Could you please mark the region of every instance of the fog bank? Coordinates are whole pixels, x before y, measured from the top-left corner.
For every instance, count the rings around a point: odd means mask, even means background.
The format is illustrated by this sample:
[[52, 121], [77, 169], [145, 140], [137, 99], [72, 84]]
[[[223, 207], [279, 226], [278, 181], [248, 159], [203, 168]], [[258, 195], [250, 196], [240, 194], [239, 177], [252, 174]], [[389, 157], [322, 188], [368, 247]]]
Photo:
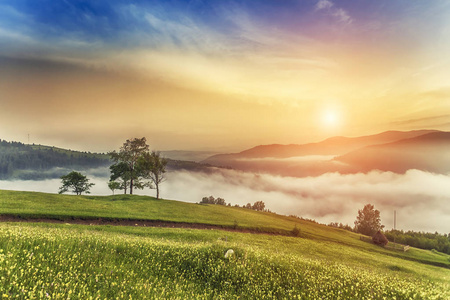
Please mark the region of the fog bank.
[[365, 204], [372, 203], [381, 213], [382, 222], [388, 230], [393, 227], [393, 213], [397, 210], [397, 229], [438, 232], [450, 232], [450, 184], [450, 176], [433, 174], [416, 170], [410, 170], [405, 174], [374, 171], [367, 174], [355, 174], [343, 175], [336, 173], [329, 173], [315, 177], [300, 178], [275, 176], [267, 174], [256, 174], [232, 170], [218, 170], [213, 174], [186, 172], [174, 172], [169, 174], [169, 179], [162, 187], [162, 194], [164, 198], [196, 202], [200, 201], [202, 197], [211, 195], [224, 198], [229, 203], [242, 205], [249, 202], [264, 201], [267, 208], [275, 212], [288, 215], [293, 214], [303, 217], [314, 219], [321, 223], [338, 222], [346, 223], [353, 226], [358, 210], [363, 208]]
[[[161, 185], [161, 198], [190, 202], [198, 202], [205, 196], [223, 197], [227, 203], [243, 205], [249, 202], [264, 201], [269, 210], [282, 214], [289, 215], [293, 214], [301, 217], [314, 219], [320, 223], [339, 222], [353, 226], [358, 210], [363, 208], [365, 204], [372, 203], [381, 213], [382, 223], [390, 230], [393, 226], [393, 212], [397, 210], [397, 229], [446, 233], [450, 232], [450, 176], [434, 174], [416, 170], [410, 170], [404, 174], [374, 171], [367, 174], [355, 174], [343, 175], [336, 173], [329, 173], [315, 177], [296, 178], [253, 173], [233, 170], [217, 169], [212, 173], [181, 171], [167, 172], [167, 181]], [[0, 181], [0, 189], [57, 193], [61, 183], [60, 179], [35, 181]], [[107, 186], [108, 177], [88, 176], [91, 182], [95, 183], [91, 190], [92, 195], [112, 195]], [[135, 194], [155, 196], [155, 190], [135, 190]]]

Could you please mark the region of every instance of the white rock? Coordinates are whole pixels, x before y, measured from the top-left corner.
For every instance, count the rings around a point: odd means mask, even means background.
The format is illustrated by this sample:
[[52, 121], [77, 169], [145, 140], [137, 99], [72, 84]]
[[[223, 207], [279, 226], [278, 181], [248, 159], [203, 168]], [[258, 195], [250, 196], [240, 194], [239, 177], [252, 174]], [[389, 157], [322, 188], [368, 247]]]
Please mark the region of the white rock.
[[225, 254], [224, 257], [226, 258], [230, 258], [233, 254], [234, 256], [234, 250], [232, 249], [228, 249]]

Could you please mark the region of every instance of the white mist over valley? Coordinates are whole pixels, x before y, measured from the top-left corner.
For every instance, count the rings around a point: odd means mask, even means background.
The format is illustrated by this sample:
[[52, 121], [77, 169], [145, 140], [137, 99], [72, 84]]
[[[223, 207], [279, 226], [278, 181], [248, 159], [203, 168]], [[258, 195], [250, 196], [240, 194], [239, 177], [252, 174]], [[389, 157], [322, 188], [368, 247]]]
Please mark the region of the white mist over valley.
[[[250, 172], [213, 168], [211, 172], [171, 171], [167, 173], [167, 181], [161, 185], [161, 198], [196, 203], [206, 196], [222, 197], [228, 203], [242, 205], [263, 200], [268, 209], [279, 214], [292, 215], [316, 220], [321, 223], [339, 222], [353, 226], [358, 210], [368, 203], [373, 204], [381, 213], [382, 224], [388, 229], [393, 228], [393, 213], [397, 210], [397, 229], [445, 233], [450, 232], [450, 223], [448, 217], [450, 213], [450, 184], [450, 175], [435, 174], [418, 170], [410, 170], [403, 174], [389, 172], [373, 171], [366, 173], [349, 174], [329, 173], [314, 177], [287, 177], [262, 173], [258, 174]], [[56, 179], [46, 180], [0, 180], [0, 189], [57, 193], [62, 180]], [[91, 190], [91, 195], [112, 195], [107, 185], [109, 178], [94, 175], [104, 174], [106, 168], [90, 170], [87, 174], [91, 182], [95, 183]], [[155, 190], [146, 189], [144, 190], [135, 190], [135, 194], [155, 196]]]

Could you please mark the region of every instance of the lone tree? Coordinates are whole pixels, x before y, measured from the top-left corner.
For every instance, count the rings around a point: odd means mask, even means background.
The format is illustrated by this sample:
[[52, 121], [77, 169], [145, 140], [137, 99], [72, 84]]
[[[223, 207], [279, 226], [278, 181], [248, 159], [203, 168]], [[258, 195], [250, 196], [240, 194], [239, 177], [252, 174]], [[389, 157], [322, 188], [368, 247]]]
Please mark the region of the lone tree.
[[156, 198], [159, 199], [159, 188], [160, 184], [166, 180], [165, 174], [166, 170], [165, 168], [167, 164], [167, 160], [161, 157], [159, 152], [152, 151], [151, 153], [146, 152], [142, 154], [138, 161], [138, 165], [139, 173], [145, 178], [150, 180], [149, 184], [146, 184], [151, 188], [156, 188]]
[[85, 176], [78, 172], [72, 171], [72, 172], [68, 174], [61, 177], [62, 181], [62, 185], [59, 190], [59, 194], [65, 193], [66, 192], [70, 190], [77, 195], [81, 195], [84, 192], [88, 194], [90, 193], [89, 189], [95, 184], [93, 183], [89, 183], [89, 179]]
[[360, 233], [366, 235], [372, 236], [374, 234], [378, 231], [384, 228], [384, 225], [381, 225], [380, 213], [379, 210], [375, 210], [373, 205], [367, 203], [362, 210], [358, 210], [358, 215], [355, 222], [354, 221], [355, 227], [355, 231]]
[[[113, 161], [114, 161], [116, 166], [121, 171], [114, 175], [119, 177], [115, 178], [111, 178], [112, 181], [120, 177], [124, 182], [129, 180], [129, 188], [130, 194], [133, 194], [133, 189], [134, 187], [142, 189], [143, 185], [139, 181], [140, 176], [138, 168], [138, 161], [141, 156], [149, 151], [149, 147], [146, 143], [146, 138], [145, 137], [141, 138], [136, 138], [126, 141], [120, 149], [119, 152], [113, 151], [108, 153]], [[115, 168], [114, 165], [110, 167], [111, 169]]]

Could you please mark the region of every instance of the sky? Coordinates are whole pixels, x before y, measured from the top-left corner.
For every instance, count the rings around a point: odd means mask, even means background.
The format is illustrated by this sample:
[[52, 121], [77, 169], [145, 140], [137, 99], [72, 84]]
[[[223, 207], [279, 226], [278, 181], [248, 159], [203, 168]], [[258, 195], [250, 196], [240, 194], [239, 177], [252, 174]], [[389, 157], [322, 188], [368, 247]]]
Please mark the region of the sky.
[[218, 1], [140, 1], [110, 0], [106, 1], [0, 0], [0, 139], [51, 145], [77, 150], [105, 152], [119, 148], [126, 139], [145, 136], [153, 150], [196, 150], [239, 151], [261, 144], [298, 144], [317, 141], [333, 136], [358, 136], [378, 133], [387, 130], [450, 129], [450, 1], [389, 0], [369, 1], [306, 0]]

